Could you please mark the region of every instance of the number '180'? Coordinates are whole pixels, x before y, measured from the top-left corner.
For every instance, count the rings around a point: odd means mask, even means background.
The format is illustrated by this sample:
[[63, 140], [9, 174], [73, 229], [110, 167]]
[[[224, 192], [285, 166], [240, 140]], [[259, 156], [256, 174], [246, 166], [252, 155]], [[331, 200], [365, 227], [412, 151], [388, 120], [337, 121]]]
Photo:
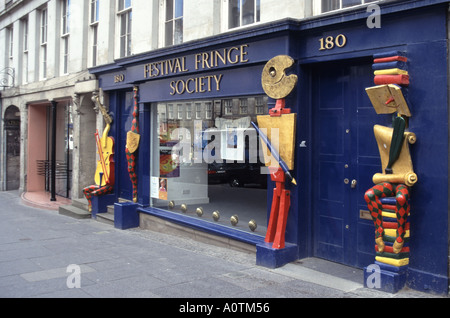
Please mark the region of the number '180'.
[[331, 36], [330, 36], [323, 38], [319, 38], [320, 46], [319, 50], [329, 50], [335, 48], [333, 47], [337, 47], [341, 48], [345, 46], [347, 42], [347, 39], [345, 35], [341, 34], [340, 34], [335, 37]]

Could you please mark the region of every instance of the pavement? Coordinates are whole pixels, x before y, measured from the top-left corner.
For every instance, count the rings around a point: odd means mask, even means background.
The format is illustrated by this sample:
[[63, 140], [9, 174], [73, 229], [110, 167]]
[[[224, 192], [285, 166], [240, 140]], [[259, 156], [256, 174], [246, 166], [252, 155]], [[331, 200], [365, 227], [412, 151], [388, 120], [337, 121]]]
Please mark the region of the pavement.
[[39, 204], [31, 206], [17, 191], [0, 192], [0, 298], [148, 298], [173, 299], [177, 306], [167, 306], [169, 310], [208, 310], [193, 304], [208, 303], [214, 299], [234, 304], [234, 299], [254, 304], [244, 309], [235, 306], [236, 311], [263, 309], [262, 305], [256, 307], [255, 303], [275, 306], [277, 299], [322, 298], [445, 298], [449, 297], [419, 292], [406, 288], [394, 294], [363, 287], [362, 283], [363, 271], [315, 258], [302, 259], [276, 269], [271, 269], [255, 265], [255, 253], [247, 253], [210, 245], [183, 237], [174, 236], [142, 229], [119, 230], [110, 225], [91, 219], [76, 219], [59, 214], [55, 208], [44, 208]]

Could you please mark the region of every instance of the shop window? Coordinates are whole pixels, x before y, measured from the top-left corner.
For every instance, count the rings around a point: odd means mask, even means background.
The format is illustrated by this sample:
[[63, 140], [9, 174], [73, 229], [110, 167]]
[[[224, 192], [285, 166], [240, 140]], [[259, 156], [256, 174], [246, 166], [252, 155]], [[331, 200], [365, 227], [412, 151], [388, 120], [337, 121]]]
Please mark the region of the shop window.
[[255, 23], [260, 21], [260, 0], [228, 0], [228, 27], [229, 29], [247, 25]]
[[[253, 219], [257, 224], [256, 234], [265, 235], [267, 220], [267, 175], [264, 166], [264, 158], [260, 150], [260, 142], [255, 131], [251, 125], [251, 121], [256, 121], [256, 104], [264, 108], [263, 114], [268, 114], [267, 96], [250, 96], [246, 98], [231, 98], [224, 100], [207, 100], [181, 101], [177, 103], [187, 115], [193, 105], [195, 109], [195, 118], [189, 119], [189, 117], [172, 119], [166, 117], [167, 103], [155, 103], [151, 105], [151, 115], [157, 124], [151, 134], [153, 142], [151, 148], [152, 157], [149, 162], [151, 166], [150, 194], [152, 206], [180, 213], [229, 227], [236, 227], [245, 231], [252, 232], [247, 223]], [[215, 105], [237, 104], [243, 99], [247, 105], [247, 113], [224, 117]], [[235, 214], [238, 218], [238, 225], [233, 225], [229, 220]], [[215, 211], [219, 213], [219, 220], [215, 220], [211, 214]], [[200, 207], [203, 214], [196, 214]], [[187, 210], [182, 209], [183, 204], [187, 205]], [[171, 201], [174, 206], [170, 206]]]

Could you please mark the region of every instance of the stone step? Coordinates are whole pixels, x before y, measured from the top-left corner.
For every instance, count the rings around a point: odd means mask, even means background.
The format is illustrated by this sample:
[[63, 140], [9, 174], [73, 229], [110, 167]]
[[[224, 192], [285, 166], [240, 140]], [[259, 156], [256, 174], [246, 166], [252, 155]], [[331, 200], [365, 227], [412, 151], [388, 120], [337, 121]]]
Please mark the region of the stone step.
[[73, 205], [60, 205], [58, 211], [59, 214], [68, 216], [79, 219], [90, 218], [91, 218], [91, 214], [87, 209], [83, 209]]
[[96, 220], [100, 222], [106, 223], [112, 225], [114, 225], [114, 214], [113, 209], [111, 213], [108, 209], [108, 212], [102, 213], [97, 213], [96, 216]]
[[88, 211], [88, 202], [86, 198], [80, 198], [76, 199], [72, 199], [72, 206], [74, 206], [78, 208], [83, 209], [87, 211]]
[[[97, 213], [96, 215], [96, 219], [101, 222], [109, 224], [114, 225], [114, 204], [112, 204], [107, 206], [107, 212], [103, 213]], [[120, 198], [119, 197], [118, 202], [131, 202], [130, 200]], [[86, 202], [87, 204], [87, 199]]]
[[114, 205], [108, 205], [107, 208], [107, 212], [110, 213], [114, 214]]

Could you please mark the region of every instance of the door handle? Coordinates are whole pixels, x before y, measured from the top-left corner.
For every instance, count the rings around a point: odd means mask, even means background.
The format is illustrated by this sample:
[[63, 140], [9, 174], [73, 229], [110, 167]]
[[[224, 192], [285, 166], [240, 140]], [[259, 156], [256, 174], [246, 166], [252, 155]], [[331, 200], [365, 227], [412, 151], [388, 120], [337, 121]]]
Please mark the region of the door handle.
[[351, 182], [351, 188], [356, 188], [357, 182], [356, 178], [355, 180], [354, 178]]

